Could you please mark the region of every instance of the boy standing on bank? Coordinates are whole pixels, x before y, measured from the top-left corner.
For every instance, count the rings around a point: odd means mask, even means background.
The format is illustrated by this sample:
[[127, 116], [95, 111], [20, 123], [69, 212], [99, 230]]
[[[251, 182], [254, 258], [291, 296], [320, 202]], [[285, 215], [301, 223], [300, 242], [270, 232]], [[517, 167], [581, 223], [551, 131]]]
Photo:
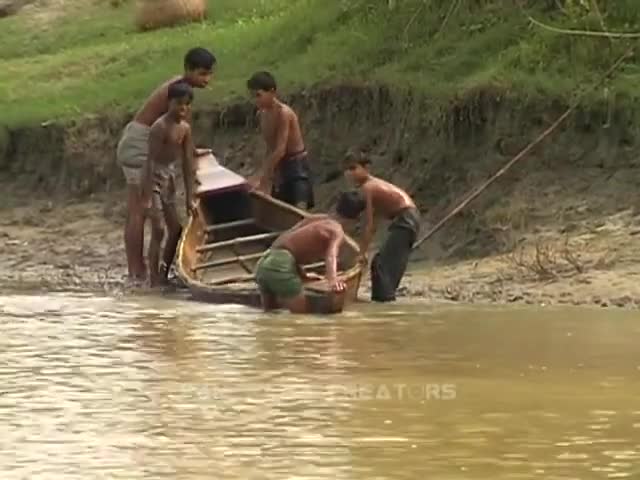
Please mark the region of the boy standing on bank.
[[277, 87], [275, 79], [271, 73], [263, 71], [255, 73], [247, 82], [247, 86], [255, 99], [258, 110], [261, 131], [267, 147], [267, 156], [257, 177], [251, 180], [257, 189], [265, 193], [270, 193], [273, 197], [291, 205], [309, 210], [314, 207], [314, 198], [309, 161], [297, 115], [291, 108], [277, 98]]
[[[192, 87], [184, 82], [170, 84], [167, 94], [169, 110], [152, 124], [149, 137], [149, 151], [142, 182], [142, 205], [151, 210], [152, 233], [148, 256], [151, 287], [165, 282], [169, 268], [173, 261], [182, 230], [175, 204], [176, 197], [175, 184], [175, 164], [177, 159], [181, 158], [185, 189], [186, 209], [188, 216], [193, 212], [193, 162], [194, 150], [190, 126], [187, 120], [190, 114], [193, 95]], [[163, 265], [159, 266], [160, 250], [166, 226], [168, 236], [162, 256]]]
[[372, 284], [371, 299], [376, 302], [391, 302], [396, 300], [396, 291], [406, 270], [409, 258], [420, 227], [420, 215], [413, 200], [404, 190], [369, 173], [370, 160], [362, 155], [348, 154], [345, 163], [345, 176], [359, 189], [354, 192], [346, 192], [341, 195], [341, 200], [352, 207], [348, 210], [344, 209], [341, 216], [355, 221], [364, 211], [365, 217], [365, 225], [360, 244], [362, 255], [366, 254], [376, 231], [377, 221], [380, 218], [390, 221], [387, 238], [371, 262], [371, 280]]
[[[149, 138], [151, 127], [156, 120], [167, 112], [169, 101], [167, 96], [170, 85], [178, 81], [185, 82], [195, 88], [203, 88], [208, 85], [216, 62], [215, 56], [209, 51], [203, 48], [197, 47], [188, 51], [184, 59], [184, 75], [176, 76], [165, 82], [154, 91], [124, 130], [117, 148], [117, 160], [125, 175], [127, 186], [127, 218], [125, 226], [124, 237], [129, 277], [133, 281], [143, 281], [147, 275], [143, 254], [145, 211], [142, 200], [142, 181], [147, 161], [149, 146]], [[207, 154], [210, 150], [194, 150], [196, 156]]]

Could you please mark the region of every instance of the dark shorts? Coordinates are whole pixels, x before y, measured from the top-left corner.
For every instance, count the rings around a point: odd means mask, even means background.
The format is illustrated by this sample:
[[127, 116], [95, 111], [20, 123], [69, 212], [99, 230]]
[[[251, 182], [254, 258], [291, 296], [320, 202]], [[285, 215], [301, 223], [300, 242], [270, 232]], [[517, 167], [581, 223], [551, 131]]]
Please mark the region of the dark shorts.
[[287, 157], [281, 160], [276, 171], [276, 179], [272, 191], [272, 196], [277, 199], [291, 205], [309, 210], [315, 206], [314, 195], [311, 170], [307, 154], [303, 153]]
[[396, 300], [396, 291], [406, 270], [410, 255], [418, 234], [420, 226], [420, 216], [418, 210], [414, 208], [408, 208], [401, 211], [394, 219], [388, 227], [388, 235], [380, 249], [374, 257], [371, 264], [372, 300], [379, 302], [389, 302]]

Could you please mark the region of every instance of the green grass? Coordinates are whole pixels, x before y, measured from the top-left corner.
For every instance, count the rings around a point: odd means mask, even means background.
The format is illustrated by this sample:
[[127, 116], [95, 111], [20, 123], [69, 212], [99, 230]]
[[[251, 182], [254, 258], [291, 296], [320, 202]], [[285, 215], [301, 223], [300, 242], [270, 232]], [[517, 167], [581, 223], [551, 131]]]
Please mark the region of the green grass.
[[[54, 18], [38, 18], [28, 11], [0, 21], [0, 123], [10, 126], [76, 117], [91, 113], [136, 109], [157, 84], [181, 71], [182, 56], [193, 45], [209, 46], [220, 60], [213, 86], [197, 96], [198, 104], [220, 102], [245, 94], [245, 80], [254, 70], [268, 68], [276, 74], [285, 92], [324, 81], [365, 81], [412, 88], [429, 95], [445, 98], [485, 85], [496, 85], [517, 93], [567, 96], [597, 78], [632, 41], [554, 34], [531, 25], [513, 0], [398, 0], [396, 9], [389, 11], [386, 0], [210, 0], [211, 18], [203, 23], [139, 34], [133, 27], [132, 2], [114, 9], [107, 1], [68, 0]], [[527, 10], [541, 21], [565, 28], [599, 29], [599, 17], [583, 8], [574, 0], [564, 0], [568, 9]], [[614, 7], [601, 6], [607, 29], [619, 31], [640, 31], [640, 3], [636, 0], [617, 0]], [[640, 97], [640, 61], [630, 60], [609, 85], [620, 96], [634, 102]], [[546, 1], [533, 2], [543, 8]]]

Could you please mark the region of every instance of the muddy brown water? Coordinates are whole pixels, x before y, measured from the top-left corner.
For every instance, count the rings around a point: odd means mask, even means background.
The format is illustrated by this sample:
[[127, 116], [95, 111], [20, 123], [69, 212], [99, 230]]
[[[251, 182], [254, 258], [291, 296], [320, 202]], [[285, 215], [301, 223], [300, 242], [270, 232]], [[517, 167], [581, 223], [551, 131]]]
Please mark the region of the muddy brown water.
[[0, 467], [3, 479], [186, 479], [529, 479], [579, 479], [640, 478], [640, 324], [637, 312], [575, 309], [502, 310], [398, 305], [382, 308], [364, 306], [338, 317], [267, 316], [242, 307], [205, 305], [187, 301], [151, 298], [103, 298], [63, 295], [0, 295]]

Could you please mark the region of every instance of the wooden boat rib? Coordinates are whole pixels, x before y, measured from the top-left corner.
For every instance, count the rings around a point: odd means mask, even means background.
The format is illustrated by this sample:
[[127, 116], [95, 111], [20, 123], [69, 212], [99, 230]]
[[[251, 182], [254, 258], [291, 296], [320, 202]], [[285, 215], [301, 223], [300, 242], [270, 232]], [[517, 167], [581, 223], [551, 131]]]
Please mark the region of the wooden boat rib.
[[[232, 303], [260, 307], [260, 297], [254, 278], [254, 272], [258, 261], [279, 235], [310, 214], [258, 192], [252, 191], [244, 178], [219, 165], [212, 155], [199, 158], [196, 171], [198, 204], [196, 214], [191, 217], [184, 231], [178, 248], [177, 267], [178, 274], [189, 288], [194, 298], [213, 303]], [[339, 257], [339, 275], [348, 287], [340, 295], [329, 291], [325, 281], [310, 281], [305, 284], [309, 313], [334, 313], [342, 311], [345, 305], [356, 300], [361, 276], [361, 266], [358, 260], [358, 245], [348, 236], [341, 249]], [[322, 275], [324, 271], [324, 261], [319, 261], [302, 267]]]

